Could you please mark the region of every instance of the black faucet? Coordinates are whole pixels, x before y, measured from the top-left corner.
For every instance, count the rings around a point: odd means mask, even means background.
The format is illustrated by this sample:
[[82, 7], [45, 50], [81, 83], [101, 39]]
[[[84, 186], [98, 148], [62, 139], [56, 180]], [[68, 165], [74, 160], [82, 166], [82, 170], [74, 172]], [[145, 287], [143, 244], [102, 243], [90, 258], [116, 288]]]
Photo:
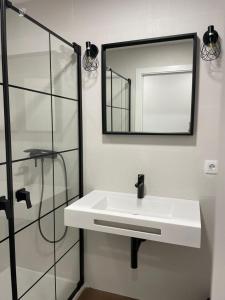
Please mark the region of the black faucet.
[[135, 186], [137, 189], [137, 197], [141, 199], [142, 198], [144, 198], [144, 175], [142, 174], [138, 174], [138, 181], [135, 185]]

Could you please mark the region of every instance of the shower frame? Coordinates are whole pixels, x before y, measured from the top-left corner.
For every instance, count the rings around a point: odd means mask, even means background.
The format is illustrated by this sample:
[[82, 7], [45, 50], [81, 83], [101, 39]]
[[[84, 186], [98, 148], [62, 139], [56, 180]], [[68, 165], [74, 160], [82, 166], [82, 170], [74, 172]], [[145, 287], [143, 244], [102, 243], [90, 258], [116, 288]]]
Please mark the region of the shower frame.
[[[4, 113], [5, 135], [5, 144], [6, 162], [1, 164], [6, 166], [7, 192], [8, 196], [9, 212], [8, 224], [9, 236], [8, 234], [9, 244], [10, 267], [11, 277], [12, 300], [18, 300], [17, 284], [16, 263], [15, 235], [14, 216], [14, 208], [13, 201], [14, 197], [13, 186], [13, 175], [12, 168], [13, 164], [12, 155], [11, 132], [10, 100], [9, 95], [9, 88], [14, 86], [9, 84], [8, 75], [8, 65], [7, 42], [7, 37], [6, 12], [8, 8], [19, 14], [22, 13], [24, 18], [35, 24], [44, 30], [49, 33], [49, 37], [52, 35], [74, 49], [77, 56], [77, 70], [78, 108], [78, 138], [79, 144], [78, 148], [79, 164], [79, 195], [75, 195], [80, 198], [83, 196], [83, 149], [82, 118], [82, 90], [81, 67], [81, 48], [78, 44], [69, 42], [62, 37], [16, 7], [8, 0], [0, 0], [1, 6], [0, 8], [1, 12], [1, 40], [2, 62], [2, 75], [3, 97]], [[72, 300], [76, 294], [84, 284], [84, 234], [83, 229], [79, 229], [79, 254], [79, 261], [80, 265], [79, 270], [79, 281], [73, 292], [69, 297], [68, 300]], [[54, 269], [58, 261], [57, 262], [54, 256], [54, 264], [50, 267]], [[54, 95], [51, 90], [50, 96], [52, 100]], [[29, 91], [38, 92], [31, 89], [27, 89]], [[19, 159], [15, 162], [21, 161], [26, 159]], [[66, 152], [72, 150], [66, 150], [59, 153]], [[46, 273], [39, 279], [39, 280], [44, 277]], [[34, 158], [26, 158], [30, 160]], [[55, 217], [54, 219], [54, 226], [55, 224]], [[75, 73], [74, 75], [74, 81], [75, 79]], [[66, 255], [69, 249], [64, 255]], [[21, 89], [26, 90], [26, 88]], [[56, 287], [54, 293], [56, 292]]]
[[[111, 97], [110, 101], [111, 105], [106, 105], [106, 107], [110, 107], [111, 109], [111, 131], [113, 131], [113, 108], [114, 108], [122, 110], [128, 110], [128, 132], [132, 131], [131, 130], [131, 79], [124, 76], [120, 74], [114, 70], [110, 67], [106, 70], [110, 72], [110, 89]], [[113, 105], [113, 74], [115, 74], [115, 75], [128, 83], [128, 108], [118, 107]]]

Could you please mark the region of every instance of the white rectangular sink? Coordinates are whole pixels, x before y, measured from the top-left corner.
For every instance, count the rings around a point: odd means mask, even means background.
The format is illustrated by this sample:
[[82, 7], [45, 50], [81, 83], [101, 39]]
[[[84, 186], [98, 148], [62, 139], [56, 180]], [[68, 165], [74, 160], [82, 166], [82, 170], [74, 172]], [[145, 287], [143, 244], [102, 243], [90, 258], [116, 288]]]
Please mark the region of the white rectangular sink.
[[188, 200], [153, 196], [146, 196], [142, 199], [138, 199], [136, 194], [129, 194], [95, 190], [77, 201], [65, 209], [65, 225], [69, 226], [98, 231], [115, 234], [168, 243], [199, 248], [201, 243], [201, 226], [199, 201]]

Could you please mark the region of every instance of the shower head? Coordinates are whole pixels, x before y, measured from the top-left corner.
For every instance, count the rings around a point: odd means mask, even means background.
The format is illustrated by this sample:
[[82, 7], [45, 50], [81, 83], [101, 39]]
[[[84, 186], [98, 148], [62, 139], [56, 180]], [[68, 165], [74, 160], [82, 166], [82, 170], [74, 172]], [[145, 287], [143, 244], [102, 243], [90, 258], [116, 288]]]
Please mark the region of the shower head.
[[49, 158], [53, 158], [53, 159], [57, 158], [57, 152], [50, 150], [46, 149], [42, 149], [30, 148], [32, 149], [28, 149], [24, 150], [25, 153], [29, 153], [30, 157], [33, 158], [37, 158], [45, 156], [48, 158], [49, 156]]

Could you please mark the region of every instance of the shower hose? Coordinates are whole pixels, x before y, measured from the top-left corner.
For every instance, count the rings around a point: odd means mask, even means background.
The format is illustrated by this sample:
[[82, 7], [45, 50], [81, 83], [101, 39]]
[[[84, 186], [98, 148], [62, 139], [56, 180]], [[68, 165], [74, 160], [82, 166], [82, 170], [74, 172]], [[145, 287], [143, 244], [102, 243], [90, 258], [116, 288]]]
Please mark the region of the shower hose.
[[[51, 243], [57, 243], [63, 240], [65, 237], [67, 233], [68, 227], [65, 228], [64, 232], [61, 237], [56, 240], [51, 240], [48, 238], [46, 236], [43, 232], [42, 230], [41, 221], [42, 208], [44, 191], [45, 184], [44, 167], [44, 158], [41, 158], [41, 193], [38, 218], [38, 223], [39, 231], [42, 237], [46, 242]], [[57, 153], [57, 155], [59, 155], [62, 161], [64, 170], [65, 186], [66, 204], [67, 207], [68, 205], [68, 188], [67, 171], [65, 161], [63, 156], [61, 153]]]

